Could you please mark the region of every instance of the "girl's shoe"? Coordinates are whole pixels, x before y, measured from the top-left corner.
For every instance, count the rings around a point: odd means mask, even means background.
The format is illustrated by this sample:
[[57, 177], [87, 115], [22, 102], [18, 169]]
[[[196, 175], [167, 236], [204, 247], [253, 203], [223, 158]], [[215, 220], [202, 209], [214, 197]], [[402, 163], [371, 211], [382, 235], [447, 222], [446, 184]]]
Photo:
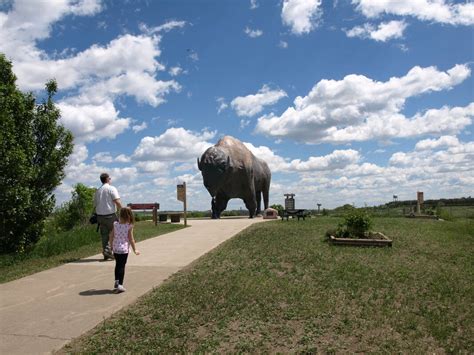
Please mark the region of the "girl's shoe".
[[115, 280], [114, 285], [113, 289], [114, 288], [115, 291], [118, 287], [119, 285], [119, 280]]
[[126, 291], [126, 290], [122, 285], [118, 285], [117, 289], [116, 290], [117, 293], [121, 293]]

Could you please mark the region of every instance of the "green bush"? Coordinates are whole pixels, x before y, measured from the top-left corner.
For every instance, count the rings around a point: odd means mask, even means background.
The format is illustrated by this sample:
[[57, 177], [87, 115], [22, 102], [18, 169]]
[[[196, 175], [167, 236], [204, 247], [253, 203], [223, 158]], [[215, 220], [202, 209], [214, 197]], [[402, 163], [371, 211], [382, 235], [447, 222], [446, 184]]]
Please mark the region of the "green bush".
[[96, 189], [88, 187], [81, 183], [77, 183], [74, 187], [71, 200], [58, 207], [54, 212], [52, 216], [51, 223], [57, 231], [67, 231], [77, 226], [87, 225], [93, 209], [93, 199]]
[[373, 222], [371, 218], [367, 212], [360, 210], [354, 209], [345, 216], [344, 222], [339, 225], [336, 232], [338, 237], [350, 238], [351, 237], [362, 237], [366, 236], [373, 224]]
[[437, 207], [436, 211], [436, 215], [440, 218], [447, 221], [453, 221], [454, 219], [454, 217], [452, 213], [447, 209], [439, 207]]

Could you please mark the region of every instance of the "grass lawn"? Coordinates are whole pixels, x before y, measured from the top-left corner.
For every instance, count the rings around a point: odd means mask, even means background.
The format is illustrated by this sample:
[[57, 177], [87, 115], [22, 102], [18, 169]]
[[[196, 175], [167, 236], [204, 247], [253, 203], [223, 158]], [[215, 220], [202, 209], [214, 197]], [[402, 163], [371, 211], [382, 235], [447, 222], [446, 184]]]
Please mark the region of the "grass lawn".
[[472, 353], [474, 349], [474, 221], [466, 219], [449, 222], [395, 218], [376, 218], [374, 229], [391, 237], [394, 243], [392, 248], [367, 248], [332, 246], [327, 243], [324, 236], [326, 230], [334, 227], [340, 220], [329, 216], [302, 221], [277, 221], [254, 225], [198, 260], [186, 269], [175, 274], [160, 287], [140, 298], [136, 303], [103, 322], [93, 330], [64, 348], [64, 353], [149, 353], [228, 352], [286, 353], [291, 352], [333, 352]]
[[[71, 231], [48, 235], [42, 238], [31, 252], [25, 255], [20, 256], [12, 255], [0, 255], [0, 283], [11, 281], [19, 278], [69, 262], [100, 253], [102, 251], [100, 234], [96, 230], [96, 225], [89, 225]], [[141, 222], [137, 222], [134, 231], [134, 237], [137, 242], [182, 228], [182, 225], [174, 224], [160, 224], [156, 227], [152, 222], [146, 221]]]

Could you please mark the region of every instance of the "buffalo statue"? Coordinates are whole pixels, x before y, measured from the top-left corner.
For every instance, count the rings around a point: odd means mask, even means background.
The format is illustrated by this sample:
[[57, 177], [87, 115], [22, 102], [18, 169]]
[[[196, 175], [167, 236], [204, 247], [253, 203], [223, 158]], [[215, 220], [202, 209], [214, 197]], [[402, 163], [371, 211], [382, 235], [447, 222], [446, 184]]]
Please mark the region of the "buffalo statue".
[[270, 183], [271, 179], [271, 172], [266, 162], [254, 156], [246, 146], [238, 140], [230, 136], [226, 136], [221, 139], [213, 146], [207, 149], [197, 161], [199, 169], [202, 173], [204, 185], [212, 197], [211, 205], [212, 207], [212, 218], [220, 218], [221, 213], [226, 209], [228, 201], [233, 198], [241, 198], [249, 212], [249, 217], [252, 218], [256, 215], [260, 214], [261, 195], [263, 194], [264, 207], [268, 209]]

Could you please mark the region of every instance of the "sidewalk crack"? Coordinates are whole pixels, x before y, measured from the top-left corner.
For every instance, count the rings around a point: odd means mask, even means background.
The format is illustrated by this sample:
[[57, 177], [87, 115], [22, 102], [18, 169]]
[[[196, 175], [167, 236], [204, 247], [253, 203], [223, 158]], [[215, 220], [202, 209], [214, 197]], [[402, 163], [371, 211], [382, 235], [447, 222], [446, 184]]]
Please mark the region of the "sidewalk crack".
[[37, 335], [33, 335], [21, 334], [0, 333], [0, 335], [7, 336], [23, 337], [36, 338], [45, 338], [53, 340], [72, 340], [72, 338], [68, 338], [54, 337], [42, 334]]

